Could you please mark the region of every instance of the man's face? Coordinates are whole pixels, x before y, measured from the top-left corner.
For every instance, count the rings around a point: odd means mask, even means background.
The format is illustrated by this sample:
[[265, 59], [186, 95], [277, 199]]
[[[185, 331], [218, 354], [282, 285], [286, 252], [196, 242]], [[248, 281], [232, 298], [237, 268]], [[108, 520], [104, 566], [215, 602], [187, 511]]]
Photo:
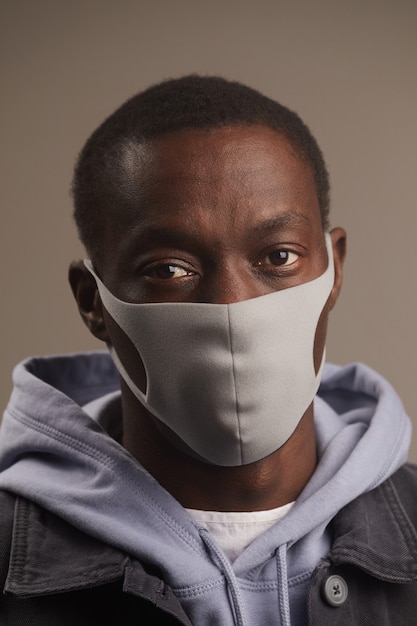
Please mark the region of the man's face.
[[[127, 145], [111, 181], [104, 221], [104, 233], [96, 269], [108, 289], [121, 300], [134, 303], [173, 302], [230, 303], [250, 299], [307, 282], [321, 275], [327, 267], [328, 261], [314, 178], [310, 165], [302, 160], [287, 139], [267, 127], [260, 126], [237, 126], [207, 130], [186, 129], [142, 144]], [[144, 392], [147, 386], [144, 366], [134, 345], [103, 307], [94, 281], [82, 264], [74, 264], [70, 272], [71, 284], [84, 320], [94, 335], [112, 345], [135, 385]], [[161, 478], [158, 459], [163, 442], [171, 442], [164, 455], [176, 449], [188, 452], [173, 431], [150, 415], [122, 381], [122, 394], [125, 436], [124, 444], [150, 471]], [[314, 345], [314, 366], [317, 374], [323, 356], [328, 312], [335, 303], [341, 284], [345, 234], [342, 229], [333, 229], [332, 234], [335, 275], [334, 286], [318, 322]], [[310, 469], [314, 466], [315, 452], [311, 404], [290, 440], [298, 450], [310, 448]]]
[[[121, 300], [134, 303], [175, 302], [231, 303], [252, 298], [307, 282], [323, 274], [328, 262], [315, 184], [311, 167], [300, 158], [287, 139], [262, 125], [229, 127], [211, 130], [187, 129], [126, 150], [124, 161], [124, 178], [111, 181], [118, 199], [107, 211], [98, 270], [108, 289]], [[104, 322], [92, 323], [88, 314], [84, 316], [93, 333], [114, 346], [137, 385], [145, 391], [146, 382], [143, 366], [131, 342], [101, 306], [96, 294], [94, 307]], [[336, 278], [337, 283], [320, 318], [315, 338], [314, 359], [316, 372], [321, 362], [325, 342], [327, 315], [337, 296], [341, 278], [336, 247], [334, 242]]]
[[99, 266], [102, 279], [114, 294], [124, 300], [138, 303], [172, 301], [228, 303], [251, 298], [306, 282], [320, 275], [326, 267], [327, 260], [314, 178], [309, 164], [302, 161], [289, 142], [282, 136], [265, 126], [236, 126], [207, 131], [188, 129], [154, 140], [143, 146], [134, 146], [125, 152], [125, 180], [116, 183], [122, 200], [107, 213], [103, 254]]

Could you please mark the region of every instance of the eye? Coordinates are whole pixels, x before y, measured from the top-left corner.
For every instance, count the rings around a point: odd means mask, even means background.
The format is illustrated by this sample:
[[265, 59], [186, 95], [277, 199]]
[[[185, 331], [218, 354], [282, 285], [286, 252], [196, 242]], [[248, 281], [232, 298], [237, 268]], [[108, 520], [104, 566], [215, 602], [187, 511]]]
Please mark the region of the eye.
[[180, 266], [173, 264], [167, 263], [153, 268], [149, 273], [149, 275], [157, 278], [166, 280], [180, 278], [191, 275], [193, 273]]
[[263, 259], [256, 264], [259, 266], [273, 266], [277, 267], [282, 266], [286, 266], [290, 265], [294, 263], [299, 259], [299, 255], [296, 253], [288, 250], [282, 249], [272, 250], [268, 255], [266, 255]]

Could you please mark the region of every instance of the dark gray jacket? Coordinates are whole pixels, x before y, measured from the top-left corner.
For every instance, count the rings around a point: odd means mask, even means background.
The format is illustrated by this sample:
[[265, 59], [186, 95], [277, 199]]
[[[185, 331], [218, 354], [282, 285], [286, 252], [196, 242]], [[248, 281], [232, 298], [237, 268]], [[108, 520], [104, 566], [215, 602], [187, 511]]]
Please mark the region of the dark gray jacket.
[[[0, 599], [0, 626], [61, 626], [126, 625], [191, 624], [170, 588], [165, 585], [158, 572], [113, 548], [80, 532], [60, 519], [30, 502], [3, 492], [0, 497], [0, 581], [4, 591]], [[417, 468], [407, 464], [375, 490], [362, 495], [339, 512], [332, 522], [333, 544], [328, 557], [320, 562], [312, 576], [308, 596], [309, 624], [320, 626], [355, 625], [396, 626], [417, 625]]]

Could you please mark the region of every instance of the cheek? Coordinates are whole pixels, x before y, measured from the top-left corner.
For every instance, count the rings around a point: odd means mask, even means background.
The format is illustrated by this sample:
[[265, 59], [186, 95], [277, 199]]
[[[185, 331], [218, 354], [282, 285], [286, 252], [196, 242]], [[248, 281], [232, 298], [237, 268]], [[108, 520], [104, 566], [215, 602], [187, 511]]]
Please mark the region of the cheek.
[[142, 361], [138, 352], [130, 340], [124, 332], [110, 316], [105, 310], [104, 317], [107, 330], [110, 338], [110, 342], [133, 381], [142, 392], [146, 392], [147, 381], [145, 369]]
[[328, 313], [328, 308], [327, 303], [320, 316], [315, 335], [313, 353], [315, 373], [317, 374], [319, 370], [321, 363], [326, 340], [327, 329]]

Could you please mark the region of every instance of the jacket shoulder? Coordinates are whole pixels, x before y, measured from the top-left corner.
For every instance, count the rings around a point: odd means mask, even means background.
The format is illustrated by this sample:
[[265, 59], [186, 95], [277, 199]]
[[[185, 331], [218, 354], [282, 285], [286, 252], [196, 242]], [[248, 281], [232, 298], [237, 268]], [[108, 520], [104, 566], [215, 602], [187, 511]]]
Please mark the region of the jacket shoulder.
[[[391, 484], [393, 488], [392, 491], [398, 503], [398, 506], [401, 506], [413, 526], [417, 531], [417, 465], [413, 464], [407, 463], [395, 472], [387, 481]], [[391, 506], [395, 506], [395, 502], [393, 501]]]
[[0, 490], [0, 588], [3, 589], [7, 575], [9, 565], [12, 537], [15, 503], [16, 499], [15, 496], [5, 491]]
[[415, 489], [417, 488], [417, 464], [411, 463], [406, 463], [397, 470], [390, 478], [390, 479], [394, 481], [397, 487], [401, 489], [401, 487]]

